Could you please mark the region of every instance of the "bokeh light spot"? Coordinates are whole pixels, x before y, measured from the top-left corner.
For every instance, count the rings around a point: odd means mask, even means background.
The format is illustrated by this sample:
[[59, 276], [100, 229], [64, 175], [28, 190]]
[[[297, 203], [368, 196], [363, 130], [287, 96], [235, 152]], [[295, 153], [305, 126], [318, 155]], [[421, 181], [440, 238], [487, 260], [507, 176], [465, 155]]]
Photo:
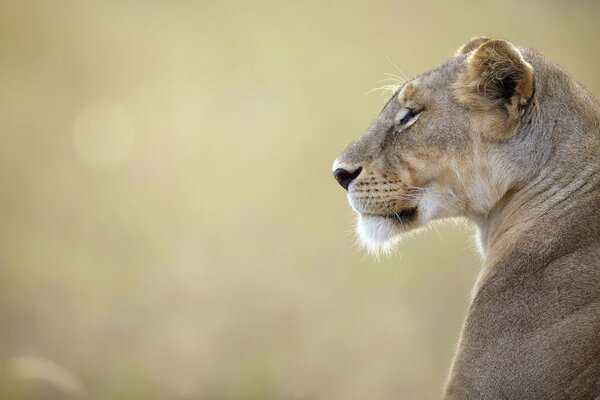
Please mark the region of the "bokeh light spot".
[[117, 105], [108, 103], [95, 103], [83, 109], [76, 119], [74, 129], [74, 143], [77, 153], [82, 160], [90, 165], [101, 168], [106, 168], [118, 166], [128, 158], [134, 142], [135, 132], [133, 121], [125, 111]]

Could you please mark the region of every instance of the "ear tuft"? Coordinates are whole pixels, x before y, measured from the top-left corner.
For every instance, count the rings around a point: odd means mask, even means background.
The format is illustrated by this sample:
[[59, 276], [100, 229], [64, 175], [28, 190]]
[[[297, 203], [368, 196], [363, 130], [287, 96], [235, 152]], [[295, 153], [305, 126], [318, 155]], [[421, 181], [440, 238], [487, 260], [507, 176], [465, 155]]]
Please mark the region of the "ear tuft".
[[457, 98], [473, 111], [485, 117], [485, 121], [495, 121], [488, 131], [493, 131], [493, 135], [505, 139], [511, 136], [519, 123], [525, 107], [532, 99], [534, 86], [534, 72], [532, 66], [525, 61], [520, 51], [510, 43], [503, 40], [488, 40], [475, 49], [467, 58], [465, 70], [460, 74], [454, 86]]
[[466, 43], [456, 50], [455, 54], [453, 55], [458, 56], [464, 54], [466, 54], [474, 50], [480, 46], [484, 43], [490, 40], [488, 37], [481, 36], [477, 36], [472, 38]]

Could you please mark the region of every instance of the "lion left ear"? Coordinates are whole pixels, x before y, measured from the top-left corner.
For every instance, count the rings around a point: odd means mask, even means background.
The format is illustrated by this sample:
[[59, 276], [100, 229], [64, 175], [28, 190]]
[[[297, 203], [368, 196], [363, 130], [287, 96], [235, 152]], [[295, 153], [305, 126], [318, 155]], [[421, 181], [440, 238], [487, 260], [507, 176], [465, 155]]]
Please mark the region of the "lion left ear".
[[455, 92], [459, 100], [481, 117], [481, 122], [485, 122], [487, 135], [500, 140], [510, 138], [518, 126], [526, 106], [532, 100], [534, 87], [534, 71], [532, 66], [525, 61], [520, 51], [512, 44], [503, 40], [488, 40], [475, 49], [467, 58], [465, 70], [460, 74], [454, 86]]
[[457, 56], [464, 54], [466, 54], [474, 50], [480, 46], [484, 43], [490, 40], [488, 37], [481, 36], [477, 36], [472, 38], [466, 43], [457, 49], [454, 55]]

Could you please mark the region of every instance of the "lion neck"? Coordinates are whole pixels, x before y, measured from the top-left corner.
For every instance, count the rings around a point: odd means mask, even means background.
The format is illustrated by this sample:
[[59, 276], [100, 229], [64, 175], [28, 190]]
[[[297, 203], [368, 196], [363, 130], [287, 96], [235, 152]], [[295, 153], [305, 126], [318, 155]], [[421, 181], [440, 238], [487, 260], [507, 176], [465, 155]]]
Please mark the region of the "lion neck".
[[518, 274], [530, 267], [549, 264], [563, 255], [588, 245], [588, 238], [600, 238], [600, 215], [596, 206], [600, 200], [600, 171], [597, 167], [560, 176], [559, 172], [548, 174], [547, 178], [531, 184], [515, 192], [509, 192], [485, 218], [478, 218], [474, 221], [478, 229], [478, 243], [484, 261], [483, 266], [472, 293], [473, 299], [479, 290], [493, 274]]
[[[566, 232], [590, 229], [585, 224], [600, 226], [600, 220], [596, 205], [600, 196], [600, 114], [596, 103], [590, 104], [587, 96], [575, 98], [579, 108], [589, 112], [574, 113], [561, 120], [557, 118], [552, 104], [541, 104], [539, 109], [548, 110], [545, 114], [540, 111], [533, 123], [526, 127], [527, 131], [521, 133], [531, 146], [537, 150], [537, 158], [523, 153], [518, 160], [526, 160], [515, 164], [515, 180], [509, 185], [504, 184], [502, 195], [498, 196], [498, 201], [486, 212], [479, 212], [469, 217], [478, 227], [480, 251], [484, 259], [484, 266], [474, 290], [474, 296], [491, 274], [504, 266], [516, 263], [517, 254], [525, 260], [542, 260], [549, 263], [557, 254], [556, 249], [564, 246]], [[569, 244], [577, 247], [577, 242]]]

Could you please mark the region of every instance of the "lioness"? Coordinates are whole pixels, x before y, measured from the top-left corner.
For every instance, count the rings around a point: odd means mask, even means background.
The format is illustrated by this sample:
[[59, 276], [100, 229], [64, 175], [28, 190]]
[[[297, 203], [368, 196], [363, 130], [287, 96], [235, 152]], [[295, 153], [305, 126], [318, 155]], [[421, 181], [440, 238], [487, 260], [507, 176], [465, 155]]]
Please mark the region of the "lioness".
[[445, 391], [445, 399], [593, 399], [600, 395], [600, 106], [584, 88], [558, 66], [533, 49], [517, 48], [507, 41], [477, 37], [467, 43], [447, 63], [404, 83], [387, 103], [368, 131], [345, 148], [332, 167], [335, 178], [348, 192], [349, 201], [358, 216], [358, 233], [367, 247], [375, 251], [390, 246], [399, 235], [439, 219], [464, 216], [477, 226], [483, 266], [475, 287]]

